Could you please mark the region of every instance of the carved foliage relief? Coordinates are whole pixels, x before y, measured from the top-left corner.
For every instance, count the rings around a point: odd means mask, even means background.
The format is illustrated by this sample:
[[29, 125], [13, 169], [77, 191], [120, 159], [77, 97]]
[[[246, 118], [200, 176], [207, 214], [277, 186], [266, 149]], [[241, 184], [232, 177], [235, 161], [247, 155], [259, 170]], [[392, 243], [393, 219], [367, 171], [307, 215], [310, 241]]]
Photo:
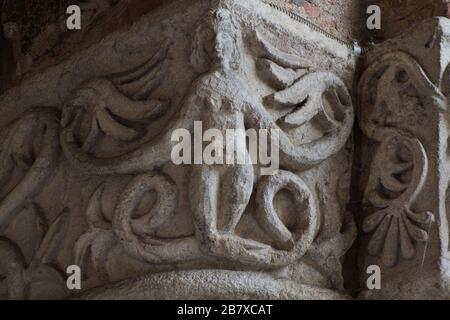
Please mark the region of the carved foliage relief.
[[426, 185], [431, 173], [430, 154], [436, 151], [423, 140], [429, 132], [424, 134], [422, 128], [427, 127], [427, 122], [440, 113], [446, 112], [447, 103], [446, 98], [436, 86], [430, 81], [422, 67], [408, 54], [401, 52], [395, 52], [378, 56], [365, 72], [360, 83], [360, 126], [367, 137], [374, 141], [375, 154], [372, 161], [364, 196], [366, 211], [362, 227], [369, 237], [367, 252], [371, 255], [380, 257], [384, 265], [392, 267], [404, 260], [418, 258], [417, 253], [429, 240], [430, 229], [437, 213], [432, 205], [425, 209], [416, 210], [418, 196], [423, 196]]
[[[84, 278], [96, 277], [101, 284], [123, 278], [127, 275], [117, 275], [110, 264], [131, 264], [135, 270], [128, 276], [161, 270], [198, 268], [270, 271], [295, 264], [312, 263], [319, 233], [332, 232], [325, 227], [331, 217], [321, 199], [336, 191], [336, 187], [320, 190], [309, 172], [328, 175], [322, 164], [341, 153], [352, 131], [354, 114], [350, 95], [344, 82], [333, 72], [319, 69], [289, 48], [279, 47], [264, 28], [244, 26], [237, 15], [225, 7], [207, 12], [192, 28], [192, 38], [185, 52], [196, 79], [187, 86], [183, 99], [160, 99], [161, 87], [167, 87], [180, 62], [174, 58], [173, 40], [168, 37], [157, 42], [143, 63], [122, 72], [89, 79], [73, 90], [61, 106], [31, 109], [3, 130], [0, 157], [1, 165], [0, 214], [1, 256], [11, 257], [0, 262], [0, 293], [15, 298], [29, 296], [31, 283], [44, 281], [65, 291], [62, 266], [57, 259], [71, 210], [52, 218], [48, 228], [47, 216], [39, 206], [39, 195], [60, 165], [68, 166], [89, 183], [90, 197], [81, 201], [87, 225], [72, 245], [74, 252], [70, 263], [81, 266]], [[382, 194], [371, 193], [370, 198], [381, 209], [366, 221], [365, 228], [370, 231], [380, 225], [390, 230], [391, 236], [410, 234], [410, 238], [400, 237], [403, 253], [410, 257], [415, 249], [408, 239], [425, 240], [426, 234], [417, 224], [428, 222], [430, 213], [413, 212], [411, 206], [426, 177], [427, 157], [419, 141], [408, 135], [373, 126], [371, 136], [391, 135], [379, 149], [380, 158], [393, 154], [388, 167], [392, 175], [406, 175], [400, 182], [385, 172], [370, 183], [375, 193], [381, 187], [393, 197], [385, 199]], [[174, 165], [171, 160], [172, 132], [178, 128], [193, 133], [194, 121], [202, 121], [204, 128], [214, 128], [225, 134], [225, 129], [279, 129], [280, 170], [272, 176], [261, 177], [259, 167], [251, 165]], [[18, 216], [33, 212], [41, 240], [33, 254], [26, 258], [6, 231]], [[377, 235], [372, 246], [374, 250], [383, 243]], [[389, 261], [396, 252], [384, 246]], [[249, 68], [255, 70], [255, 74], [247, 74]], [[395, 215], [395, 225], [388, 219]], [[376, 165], [373, 174], [379, 175]]]

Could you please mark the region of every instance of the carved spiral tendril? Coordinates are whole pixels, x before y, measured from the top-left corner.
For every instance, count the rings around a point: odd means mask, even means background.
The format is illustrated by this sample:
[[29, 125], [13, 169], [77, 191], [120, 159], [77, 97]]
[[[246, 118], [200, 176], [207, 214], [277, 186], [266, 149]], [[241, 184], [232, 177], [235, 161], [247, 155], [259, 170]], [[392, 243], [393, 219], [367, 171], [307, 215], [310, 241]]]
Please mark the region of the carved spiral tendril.
[[[306, 252], [313, 241], [319, 229], [320, 223], [320, 213], [316, 205], [314, 196], [308, 187], [298, 176], [286, 171], [279, 171], [277, 175], [265, 177], [258, 186], [256, 198], [257, 204], [256, 217], [259, 224], [266, 234], [273, 239], [275, 248], [281, 249], [273, 252], [275, 261], [281, 262], [286, 259], [289, 260], [295, 260], [301, 258]], [[298, 214], [307, 214], [307, 226], [297, 226], [292, 232], [287, 228], [278, 216], [273, 204], [275, 195], [282, 189], [286, 189], [292, 194], [298, 210]], [[296, 224], [301, 225], [298, 223], [299, 217]]]
[[[391, 267], [395, 266], [400, 256], [406, 260], [414, 257], [417, 249], [412, 242], [421, 243], [428, 241], [427, 227], [434, 219], [433, 213], [427, 211], [416, 213], [411, 208], [422, 190], [428, 175], [428, 160], [425, 148], [415, 134], [416, 129], [423, 119], [422, 114], [417, 116], [418, 112], [428, 105], [438, 112], [446, 112], [446, 98], [428, 77], [417, 61], [404, 52], [393, 52], [379, 56], [363, 75], [359, 86], [360, 96], [360, 113], [359, 122], [364, 133], [371, 139], [380, 143], [372, 162], [369, 180], [366, 187], [365, 198], [375, 210], [364, 219], [363, 231], [372, 233], [368, 245], [368, 252], [372, 255], [380, 255], [384, 264]], [[409, 112], [410, 118], [404, 114]]]
[[[113, 220], [113, 229], [117, 237], [127, 251], [133, 256], [146, 262], [154, 263], [163, 262], [170, 263], [185, 262], [190, 260], [197, 259], [201, 255], [194, 237], [188, 237], [173, 239], [161, 239], [153, 235], [159, 226], [173, 217], [177, 203], [177, 197], [178, 191], [175, 184], [165, 176], [151, 172], [151, 173], [140, 175], [136, 177], [130, 182], [121, 195], [118, 202]], [[133, 219], [133, 215], [145, 193], [151, 191], [155, 192], [157, 199], [152, 209], [145, 215], [137, 219]]]
[[[0, 233], [6, 229], [16, 213], [23, 207], [24, 202], [30, 199], [38, 193], [56, 165], [59, 152], [59, 142], [58, 133], [59, 121], [57, 112], [49, 108], [36, 108], [29, 111], [15, 123], [10, 128], [3, 144], [3, 148], [0, 153], [0, 181], [3, 185], [0, 191], [4, 188], [11, 172], [15, 167], [19, 166], [25, 169], [26, 171], [22, 178], [0, 201]], [[37, 145], [39, 150], [35, 150]]]

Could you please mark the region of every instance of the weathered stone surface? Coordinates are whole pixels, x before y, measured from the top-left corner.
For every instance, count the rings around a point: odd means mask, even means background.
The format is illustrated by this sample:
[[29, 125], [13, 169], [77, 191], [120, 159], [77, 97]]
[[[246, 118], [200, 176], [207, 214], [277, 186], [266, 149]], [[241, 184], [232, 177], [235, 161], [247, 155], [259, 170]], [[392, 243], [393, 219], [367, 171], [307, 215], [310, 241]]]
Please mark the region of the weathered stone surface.
[[[25, 23], [11, 24], [10, 10], [3, 11], [2, 24], [16, 61], [16, 82], [0, 98], [0, 298], [25, 299], [174, 299], [348, 299], [350, 292], [359, 299], [449, 298], [449, 214], [448, 95], [450, 91], [450, 22], [442, 17], [421, 22], [397, 37], [372, 47], [361, 60], [359, 71], [349, 45], [332, 35], [347, 39], [359, 33], [347, 26], [351, 10], [334, 2], [306, 1], [302, 8], [290, 1], [254, 0], [187, 0], [145, 2], [87, 2], [87, 29], [58, 41], [57, 34], [64, 32], [63, 17], [55, 13], [56, 20], [41, 25], [25, 39], [17, 32]], [[200, 120], [203, 129], [213, 129], [224, 135], [227, 129], [279, 129], [280, 170], [272, 175], [265, 175], [260, 164], [175, 164], [170, 156], [174, 146], [171, 134], [178, 128], [192, 134]], [[443, 4], [411, 1], [380, 2], [383, 8], [396, 7], [383, 17], [383, 30], [375, 34], [381, 38], [390, 37], [420, 19], [442, 13]], [[65, 269], [72, 264], [82, 267], [82, 290], [67, 290]], [[368, 267], [373, 265], [381, 267], [381, 290], [367, 290]], [[352, 100], [357, 102], [360, 132], [352, 139], [354, 115]], [[320, 27], [311, 29], [301, 18], [306, 16]], [[351, 171], [354, 197], [349, 199]], [[250, 145], [241, 154], [250, 159]], [[0, 76], [6, 82], [15, 77], [11, 74]], [[75, 52], [69, 57], [64, 52], [76, 46]], [[357, 242], [347, 254], [358, 232]], [[431, 8], [426, 13], [416, 8]], [[100, 17], [102, 22], [91, 28]]]
[[[341, 262], [356, 234], [353, 219], [347, 209], [352, 146], [348, 141], [352, 131], [354, 114], [349, 89], [352, 85], [355, 59], [348, 47], [292, 19], [259, 0], [183, 1], [174, 2], [140, 19], [128, 30], [118, 31], [62, 62], [20, 83], [0, 97], [1, 117], [0, 257], [9, 257], [0, 261], [0, 295], [12, 298], [149, 298], [184, 298], [194, 293], [197, 298], [277, 298], [281, 299], [345, 298]], [[262, 176], [257, 165], [175, 165], [171, 160], [171, 133], [176, 129], [193, 130], [194, 121], [202, 121], [204, 128], [214, 128], [223, 133], [227, 129], [280, 129], [280, 171], [272, 176]], [[74, 263], [83, 270], [82, 293], [67, 292], [61, 272]], [[174, 285], [173, 289], [163, 292], [157, 288]]]
[[309, 286], [283, 279], [277, 279], [265, 274], [245, 271], [211, 270], [203, 270], [199, 271], [185, 271], [166, 273], [161, 273], [128, 280], [84, 293], [73, 297], [75, 299], [171, 299], [175, 298], [186, 300], [217, 299], [227, 299], [231, 297], [238, 300], [255, 299], [279, 300], [283, 299], [314, 300], [326, 299], [339, 300], [349, 299], [348, 296], [327, 289]]
[[[95, 43], [100, 41], [108, 34], [115, 31], [128, 29], [139, 18], [162, 5], [169, 3], [174, 0], [83, 0], [79, 1], [57, 0], [0, 0], [0, 27], [0, 93], [3, 93], [7, 86], [12, 86], [13, 82], [17, 83], [23, 78], [39, 73], [46, 68], [59, 63], [75, 52], [85, 49]], [[351, 1], [339, 2], [332, 0], [322, 0], [304, 1], [304, 5], [297, 5], [298, 1], [290, 0], [266, 0], [272, 3], [287, 7], [292, 11], [311, 20], [325, 30], [335, 35], [349, 40], [359, 38], [363, 30], [360, 27], [364, 21], [364, 1], [355, 2]], [[70, 5], [79, 5], [82, 13], [81, 30], [67, 30], [66, 25], [67, 14], [65, 9]]]
[[366, 137], [363, 141], [363, 174], [361, 187], [365, 188], [364, 199], [364, 215], [361, 232], [362, 242], [360, 264], [364, 274], [361, 280], [365, 284], [365, 268], [373, 264], [382, 266], [383, 282], [381, 290], [362, 292], [362, 298], [448, 298], [448, 252], [449, 242], [448, 219], [448, 135], [449, 131], [448, 112], [448, 74], [450, 58], [448, 42], [450, 38], [450, 24], [447, 18], [435, 18], [418, 25], [401, 36], [376, 47], [364, 60], [364, 73], [359, 84], [359, 123]]

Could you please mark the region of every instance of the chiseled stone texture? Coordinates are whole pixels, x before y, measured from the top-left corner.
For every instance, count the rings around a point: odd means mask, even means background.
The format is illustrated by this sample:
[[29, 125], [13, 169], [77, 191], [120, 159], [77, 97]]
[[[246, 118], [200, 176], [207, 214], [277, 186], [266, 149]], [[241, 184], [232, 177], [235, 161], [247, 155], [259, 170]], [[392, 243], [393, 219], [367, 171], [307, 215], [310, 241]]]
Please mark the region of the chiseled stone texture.
[[448, 142], [449, 126], [448, 108], [450, 47], [450, 21], [446, 18], [434, 18], [417, 25], [400, 36], [375, 47], [365, 58], [364, 71], [359, 86], [359, 122], [365, 136], [362, 142], [362, 183], [360, 187], [364, 192], [360, 253], [361, 283], [363, 287], [367, 275], [365, 271], [368, 265], [379, 265], [382, 270], [382, 290], [362, 291], [361, 298], [395, 298], [418, 299], [448, 298], [449, 254], [448, 206], [449, 164]]
[[[99, 41], [108, 34], [115, 31], [127, 29], [142, 16], [174, 0], [84, 0], [80, 1], [56, 0], [28, 0], [24, 1], [10, 0], [1, 0], [0, 5], [1, 9], [0, 48], [0, 94], [8, 87], [24, 78], [37, 73], [52, 65], [59, 63], [75, 52], [85, 49]], [[335, 35], [349, 40], [358, 39], [362, 30], [365, 9], [363, 1], [355, 0], [341, 2], [334, 0], [319, 0], [305, 1], [301, 6], [294, 4], [295, 0], [267, 0], [273, 3], [287, 7], [293, 12], [309, 19], [325, 30]], [[66, 25], [67, 14], [66, 10], [68, 5], [78, 5], [82, 13], [80, 30], [67, 30]]]
[[[342, 274], [342, 259], [357, 234], [353, 219], [347, 209], [352, 147], [349, 141], [353, 126], [354, 114], [349, 89], [352, 85], [355, 59], [349, 48], [301, 24], [258, 0], [184, 1], [173, 2], [143, 17], [128, 29], [110, 34], [101, 41], [13, 87], [0, 97], [1, 114], [0, 237], [0, 295], [12, 298], [184, 298], [194, 293], [197, 298], [225, 298], [328, 299], [345, 298]], [[170, 159], [172, 130], [181, 128], [192, 131], [194, 120], [202, 120], [203, 126], [220, 130], [244, 128], [280, 129], [280, 171], [272, 176], [261, 176], [259, 167], [248, 165], [174, 165]], [[83, 272], [82, 291], [68, 292], [61, 271], [74, 264], [79, 265]]]

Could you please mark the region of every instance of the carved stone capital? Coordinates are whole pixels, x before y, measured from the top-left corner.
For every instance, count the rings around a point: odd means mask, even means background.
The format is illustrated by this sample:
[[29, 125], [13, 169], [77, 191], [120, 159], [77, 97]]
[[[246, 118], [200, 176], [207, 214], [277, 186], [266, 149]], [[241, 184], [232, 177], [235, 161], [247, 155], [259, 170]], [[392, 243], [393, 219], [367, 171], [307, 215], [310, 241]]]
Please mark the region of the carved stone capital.
[[[0, 294], [14, 298], [68, 297], [83, 298], [229, 298], [325, 299], [345, 298], [341, 263], [356, 234], [353, 218], [346, 208], [349, 196], [352, 149], [350, 136], [353, 128], [354, 111], [349, 89], [352, 85], [355, 60], [349, 48], [259, 0], [183, 1], [174, 2], [140, 19], [129, 30], [113, 33], [102, 41], [33, 77], [23, 81], [0, 97], [0, 126], [3, 130], [0, 158], [0, 181], [11, 181], [12, 189], [6, 184], [0, 185], [0, 257], [11, 256], [11, 263], [0, 263]], [[279, 170], [272, 175], [263, 175], [259, 164], [216, 164], [176, 165], [171, 158], [174, 145], [172, 134], [177, 128], [194, 135], [195, 122], [201, 122], [204, 129], [214, 129], [223, 134], [230, 129], [279, 130]], [[82, 292], [68, 292], [54, 267], [62, 272], [67, 265], [80, 265], [83, 274]]]
[[373, 264], [381, 266], [383, 276], [382, 289], [364, 293], [368, 297], [390, 297], [419, 298], [446, 297], [449, 272], [448, 186], [450, 181], [448, 143], [449, 134], [448, 97], [450, 85], [449, 77], [450, 49], [450, 21], [444, 18], [435, 18], [415, 27], [402, 36], [375, 47], [367, 56], [364, 62], [364, 71], [359, 83], [359, 124], [365, 136], [361, 144], [362, 166], [363, 210], [361, 219], [361, 255], [360, 266], [364, 271], [362, 278], [366, 279], [365, 268]]

